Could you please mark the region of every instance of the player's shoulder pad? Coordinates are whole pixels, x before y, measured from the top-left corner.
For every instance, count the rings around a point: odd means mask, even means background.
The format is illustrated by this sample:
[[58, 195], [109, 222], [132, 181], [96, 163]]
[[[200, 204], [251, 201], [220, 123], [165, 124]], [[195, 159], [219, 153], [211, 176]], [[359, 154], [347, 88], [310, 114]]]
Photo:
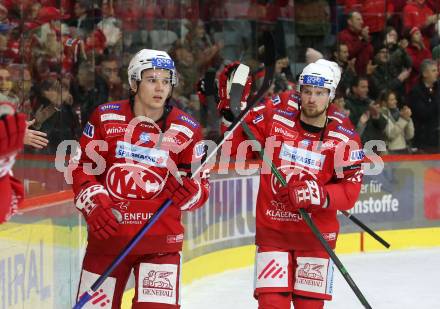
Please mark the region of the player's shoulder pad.
[[344, 142], [347, 143], [351, 140], [353, 141], [360, 142], [360, 137], [358, 133], [350, 126], [349, 128], [344, 122], [340, 123], [336, 121], [331, 121], [328, 126], [327, 135], [334, 138]]
[[284, 92], [280, 95], [282, 103], [282, 108], [288, 109], [291, 110], [299, 110], [301, 99], [299, 95], [296, 91], [287, 91], [289, 92]]

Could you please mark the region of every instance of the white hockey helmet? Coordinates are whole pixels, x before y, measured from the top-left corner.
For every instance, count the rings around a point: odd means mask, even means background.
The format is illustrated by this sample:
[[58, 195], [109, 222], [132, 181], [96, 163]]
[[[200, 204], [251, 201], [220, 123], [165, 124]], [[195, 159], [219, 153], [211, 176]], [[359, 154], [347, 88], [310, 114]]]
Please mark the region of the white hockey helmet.
[[341, 69], [337, 63], [333, 61], [331, 61], [324, 59], [320, 59], [315, 62], [315, 63], [322, 64], [327, 66], [333, 71], [335, 79], [335, 87], [336, 89], [340, 81], [341, 77], [342, 74]]
[[174, 63], [169, 54], [163, 51], [148, 49], [142, 49], [134, 55], [130, 61], [128, 68], [128, 79], [130, 87], [133, 87], [133, 81], [141, 81], [142, 76], [142, 72], [147, 69], [160, 69], [169, 70], [171, 73], [171, 82], [172, 86], [176, 86], [178, 82], [177, 74]]
[[335, 75], [333, 71], [329, 66], [321, 64], [315, 63], [310, 63], [305, 67], [300, 75], [299, 80], [299, 87], [306, 85], [328, 89], [330, 90], [330, 102], [334, 98], [336, 90], [337, 85]]

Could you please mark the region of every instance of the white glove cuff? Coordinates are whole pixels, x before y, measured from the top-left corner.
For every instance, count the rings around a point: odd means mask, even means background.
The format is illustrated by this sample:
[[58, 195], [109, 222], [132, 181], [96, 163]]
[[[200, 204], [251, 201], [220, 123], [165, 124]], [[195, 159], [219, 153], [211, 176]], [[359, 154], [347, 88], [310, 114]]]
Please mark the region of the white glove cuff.
[[96, 208], [97, 204], [93, 201], [92, 197], [98, 194], [104, 194], [108, 196], [109, 196], [108, 192], [107, 191], [104, 187], [103, 185], [97, 184], [96, 185], [92, 185], [80, 191], [78, 195], [75, 200], [75, 206], [80, 210], [84, 210], [84, 212], [88, 215]]

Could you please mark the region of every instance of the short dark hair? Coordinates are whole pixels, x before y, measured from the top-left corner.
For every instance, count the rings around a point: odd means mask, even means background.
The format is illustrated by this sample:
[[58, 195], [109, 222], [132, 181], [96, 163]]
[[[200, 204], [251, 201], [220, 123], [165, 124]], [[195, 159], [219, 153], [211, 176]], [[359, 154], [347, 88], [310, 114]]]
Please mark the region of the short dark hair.
[[364, 80], [368, 82], [369, 81], [368, 77], [364, 76], [358, 76], [354, 77], [352, 82], [351, 84], [351, 88], [359, 86], [359, 83]]
[[354, 11], [350, 11], [347, 15], [347, 21], [351, 19], [355, 13], [357, 13], [362, 16], [362, 14], [357, 10], [352, 10]]
[[434, 60], [430, 59], [424, 59], [420, 66], [420, 74], [423, 75], [423, 74], [428, 68], [429, 67], [433, 66], [437, 66], [437, 64]]
[[333, 46], [331, 50], [333, 56], [334, 54], [335, 53], [339, 53], [341, 46], [343, 46], [344, 45], [348, 47], [347, 43], [343, 42], [338, 42], [334, 45]]

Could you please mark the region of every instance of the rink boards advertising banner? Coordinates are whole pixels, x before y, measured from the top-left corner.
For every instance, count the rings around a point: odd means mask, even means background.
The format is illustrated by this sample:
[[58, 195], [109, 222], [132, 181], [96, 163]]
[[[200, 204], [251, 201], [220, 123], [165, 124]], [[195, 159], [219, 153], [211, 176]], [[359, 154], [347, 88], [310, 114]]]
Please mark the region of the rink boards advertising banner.
[[[403, 168], [395, 169], [387, 166], [381, 174], [374, 176], [364, 176], [359, 198], [354, 207], [349, 212], [353, 214], [365, 223], [396, 222], [411, 220], [414, 215], [414, 174], [412, 170]], [[341, 224], [352, 224], [347, 220], [341, 220]]]
[[[191, 257], [228, 247], [248, 244], [252, 244], [255, 231], [255, 206], [259, 180], [258, 176], [211, 180], [210, 198], [204, 207], [194, 212], [186, 214], [186, 237], [185, 248]], [[414, 216], [414, 173], [411, 169], [401, 168], [392, 168], [387, 165], [383, 172], [375, 176], [365, 176], [363, 182], [360, 196], [354, 207], [350, 211], [365, 223], [400, 222], [412, 220]], [[340, 220], [342, 226], [353, 223], [347, 220]]]
[[0, 309], [39, 308], [53, 308], [54, 300], [54, 279], [53, 226], [49, 219], [33, 224], [6, 224], [0, 228]]

